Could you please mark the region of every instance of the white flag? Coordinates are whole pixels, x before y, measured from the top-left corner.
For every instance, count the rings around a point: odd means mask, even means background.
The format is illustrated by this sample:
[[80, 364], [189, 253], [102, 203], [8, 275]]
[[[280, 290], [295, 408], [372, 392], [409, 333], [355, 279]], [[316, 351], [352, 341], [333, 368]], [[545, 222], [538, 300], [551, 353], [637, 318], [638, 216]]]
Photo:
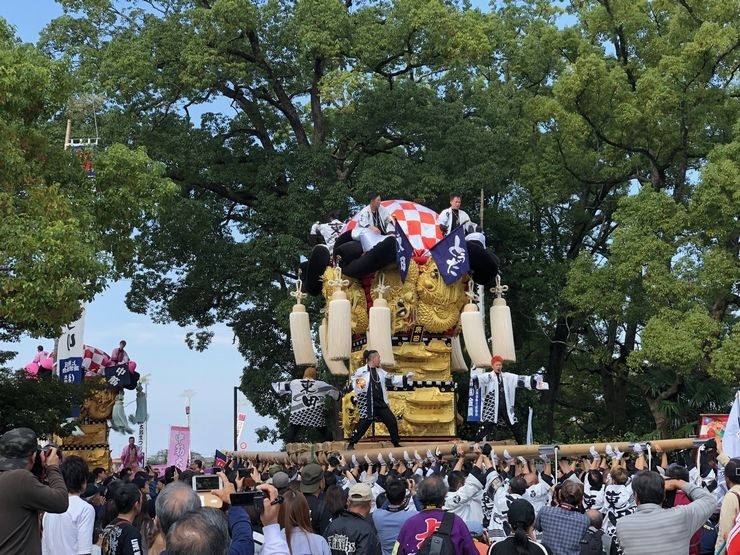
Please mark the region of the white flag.
[[75, 357], [80, 358], [84, 357], [83, 338], [85, 314], [84, 306], [82, 312], [78, 320], [62, 327], [62, 332], [59, 338], [56, 357], [56, 360], [62, 360]]
[[737, 392], [732, 406], [724, 432], [722, 440], [722, 447], [724, 452], [731, 458], [740, 457], [740, 392]]

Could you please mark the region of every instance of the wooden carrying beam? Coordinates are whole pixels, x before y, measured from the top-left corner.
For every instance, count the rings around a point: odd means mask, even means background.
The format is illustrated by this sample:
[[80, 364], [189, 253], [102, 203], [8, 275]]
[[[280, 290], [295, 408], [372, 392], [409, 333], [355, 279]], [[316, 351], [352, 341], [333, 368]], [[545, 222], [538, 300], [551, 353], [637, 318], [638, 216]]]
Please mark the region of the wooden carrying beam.
[[[387, 462], [391, 456], [398, 460], [404, 460], [404, 451], [413, 459], [415, 451], [424, 459], [427, 450], [433, 453], [439, 450], [441, 459], [451, 457], [455, 442], [429, 443], [408, 444], [400, 448], [379, 446], [364, 448], [362, 444], [358, 444], [356, 449], [352, 451], [332, 448], [324, 444], [307, 445], [307, 450], [284, 452], [270, 452], [236, 451], [229, 452], [230, 456], [242, 457], [253, 459], [257, 457], [278, 463], [297, 464], [312, 462], [325, 462], [326, 456], [337, 451], [349, 460], [354, 454], [358, 461], [364, 461], [366, 455], [372, 462], [377, 462], [377, 458], [380, 453]], [[626, 453], [633, 451], [636, 443], [624, 442], [609, 443], [550, 445], [542, 445], [490, 444], [495, 454], [501, 458], [505, 449], [513, 457], [523, 456], [528, 459], [538, 458], [542, 452], [552, 458], [556, 450], [558, 457], [571, 457], [588, 454], [592, 445], [600, 454], [604, 454], [607, 445]], [[657, 447], [666, 452], [697, 447], [708, 440], [692, 438], [683, 438], [679, 439], [656, 440], [648, 442], [637, 442], [644, 446], [649, 443], [654, 454]], [[475, 458], [473, 442], [457, 442], [465, 444], [466, 448], [464, 455], [468, 458]]]

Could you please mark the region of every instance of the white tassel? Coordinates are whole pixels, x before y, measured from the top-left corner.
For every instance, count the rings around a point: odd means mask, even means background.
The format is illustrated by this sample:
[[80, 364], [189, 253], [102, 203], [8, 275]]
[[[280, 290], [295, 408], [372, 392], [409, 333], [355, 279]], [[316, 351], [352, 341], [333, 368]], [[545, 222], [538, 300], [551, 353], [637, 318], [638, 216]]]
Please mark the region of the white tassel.
[[482, 316], [476, 304], [471, 302], [465, 305], [460, 317], [461, 325], [466, 349], [471, 359], [472, 364], [479, 368], [491, 367], [491, 356], [486, 339], [483, 325]]
[[302, 279], [296, 280], [296, 290], [290, 293], [296, 300], [289, 318], [291, 339], [296, 365], [301, 366], [314, 366], [317, 361], [313, 346], [313, 342], [311, 338], [309, 316], [302, 302], [308, 295], [302, 291]]
[[322, 355], [329, 371], [333, 375], [347, 376], [349, 373], [348, 369], [343, 361], [334, 361], [327, 358], [325, 354], [327, 351], [327, 332], [328, 324], [325, 318], [319, 328], [319, 338]]
[[369, 326], [367, 334], [367, 348], [378, 351], [380, 358], [383, 367], [395, 367], [395, 360], [392, 347], [391, 326], [391, 313], [386, 300], [382, 296], [390, 288], [384, 284], [384, 274], [380, 273], [379, 283], [375, 290], [379, 296], [373, 301], [373, 305], [369, 310]]
[[311, 366], [315, 365], [317, 361], [310, 333], [310, 323], [309, 316], [304, 305], [300, 304], [295, 304], [290, 315], [290, 327], [291, 341], [296, 365], [301, 366]]
[[492, 342], [492, 352], [502, 357], [504, 361], [511, 362], [515, 362], [516, 358], [513, 334], [513, 329], [510, 310], [502, 296], [504, 292], [508, 290], [508, 286], [502, 286], [500, 282], [500, 276], [496, 275], [496, 285], [490, 290], [496, 295], [489, 312]]
[[341, 277], [341, 268], [335, 267], [335, 280], [328, 281], [329, 285], [336, 288], [329, 303], [327, 338], [327, 351], [324, 356], [331, 360], [348, 360], [351, 354], [352, 338], [351, 313], [351, 304], [342, 288], [350, 284]]
[[451, 344], [452, 348], [451, 353], [451, 370], [454, 372], [459, 372], [468, 371], [463, 354], [459, 335], [457, 335], [452, 338]]

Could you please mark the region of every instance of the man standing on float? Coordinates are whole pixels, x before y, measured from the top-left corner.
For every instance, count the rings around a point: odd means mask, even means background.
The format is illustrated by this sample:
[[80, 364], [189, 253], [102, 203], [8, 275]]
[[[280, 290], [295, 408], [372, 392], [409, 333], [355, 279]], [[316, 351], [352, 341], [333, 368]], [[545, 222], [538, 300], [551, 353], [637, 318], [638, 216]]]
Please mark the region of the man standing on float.
[[360, 419], [354, 431], [349, 439], [348, 449], [354, 449], [355, 444], [360, 440], [374, 421], [379, 419], [388, 429], [393, 446], [400, 447], [400, 440], [396, 418], [388, 406], [387, 386], [402, 387], [407, 380], [413, 377], [414, 373], [409, 373], [404, 376], [392, 376], [380, 367], [380, 354], [375, 350], [366, 350], [363, 355], [365, 365], [357, 369], [352, 378], [352, 385], [357, 398], [357, 403]]
[[507, 426], [518, 444], [525, 444], [525, 436], [521, 426], [516, 417], [514, 411], [516, 388], [521, 387], [528, 389], [547, 390], [548, 386], [541, 375], [528, 376], [502, 372], [503, 358], [497, 354], [491, 358], [492, 371], [478, 374], [473, 376], [473, 386], [482, 388], [483, 406], [481, 418], [482, 425], [475, 441], [481, 441], [492, 432], [495, 426]]

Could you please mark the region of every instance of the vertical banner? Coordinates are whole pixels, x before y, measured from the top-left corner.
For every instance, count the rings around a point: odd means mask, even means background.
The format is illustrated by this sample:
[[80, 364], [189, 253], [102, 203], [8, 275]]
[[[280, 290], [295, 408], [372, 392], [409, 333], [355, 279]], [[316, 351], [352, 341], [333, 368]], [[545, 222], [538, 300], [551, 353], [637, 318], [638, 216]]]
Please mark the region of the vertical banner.
[[481, 422], [482, 400], [482, 387], [475, 387], [473, 384], [474, 378], [481, 372], [477, 369], [471, 371], [468, 403], [467, 422]]
[[56, 360], [61, 362], [62, 360], [70, 358], [78, 358], [82, 359], [84, 354], [83, 341], [85, 310], [83, 306], [83, 310], [78, 320], [62, 327], [62, 332], [59, 338], [57, 347]]
[[182, 426], [170, 426], [170, 435], [168, 451], [167, 466], [175, 466], [182, 470], [187, 468], [190, 449], [190, 428]]
[[[83, 378], [82, 362], [84, 353], [83, 339], [85, 310], [83, 306], [82, 312], [78, 320], [62, 327], [62, 332], [58, 340], [57, 349], [55, 360], [57, 369], [57, 373], [61, 381], [65, 383], [81, 383]], [[70, 416], [76, 419], [80, 414], [80, 407], [74, 407]]]
[[246, 419], [246, 413], [239, 413], [236, 424], [237, 436], [237, 444], [239, 449], [243, 450], [247, 448], [247, 443], [241, 440], [241, 436], [244, 426]]

